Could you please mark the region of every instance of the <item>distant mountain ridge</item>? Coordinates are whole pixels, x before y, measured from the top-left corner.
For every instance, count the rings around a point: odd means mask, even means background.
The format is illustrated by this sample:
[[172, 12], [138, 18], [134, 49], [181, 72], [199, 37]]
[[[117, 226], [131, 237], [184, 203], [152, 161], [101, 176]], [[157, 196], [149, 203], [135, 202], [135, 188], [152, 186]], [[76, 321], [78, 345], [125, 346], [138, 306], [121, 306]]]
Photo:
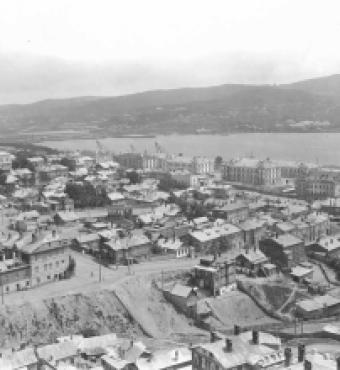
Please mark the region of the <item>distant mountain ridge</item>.
[[0, 129], [4, 132], [33, 132], [51, 130], [86, 129], [94, 134], [105, 135], [127, 133], [167, 133], [174, 132], [191, 133], [203, 128], [210, 132], [264, 131], [325, 130], [340, 131], [340, 74], [281, 85], [246, 85], [228, 84], [216, 86], [165, 90], [156, 90], [114, 97], [101, 97], [91, 96], [45, 100], [30, 104], [17, 104], [0, 106]]

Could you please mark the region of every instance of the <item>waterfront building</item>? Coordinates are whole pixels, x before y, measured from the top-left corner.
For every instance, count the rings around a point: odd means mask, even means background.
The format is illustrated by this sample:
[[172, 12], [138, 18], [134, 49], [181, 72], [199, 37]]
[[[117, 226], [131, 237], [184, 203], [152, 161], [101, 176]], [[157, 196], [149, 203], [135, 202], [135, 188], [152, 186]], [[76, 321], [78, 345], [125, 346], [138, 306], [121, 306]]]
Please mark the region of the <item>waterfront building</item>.
[[116, 156], [115, 159], [121, 166], [126, 168], [141, 169], [143, 166], [143, 158], [141, 154], [139, 153], [123, 153]]
[[214, 172], [214, 160], [210, 159], [206, 157], [194, 157], [193, 160], [193, 172], [196, 174], [213, 174]]
[[318, 199], [335, 198], [340, 196], [340, 175], [337, 173], [325, 173], [319, 170], [318, 172], [306, 175], [302, 175], [298, 177], [295, 184], [297, 196], [301, 198], [309, 200]]
[[252, 158], [243, 158], [238, 160], [232, 160], [226, 163], [224, 167], [224, 178], [229, 181], [237, 182], [250, 185], [275, 185], [281, 182], [281, 168], [273, 161], [269, 159], [263, 160]]

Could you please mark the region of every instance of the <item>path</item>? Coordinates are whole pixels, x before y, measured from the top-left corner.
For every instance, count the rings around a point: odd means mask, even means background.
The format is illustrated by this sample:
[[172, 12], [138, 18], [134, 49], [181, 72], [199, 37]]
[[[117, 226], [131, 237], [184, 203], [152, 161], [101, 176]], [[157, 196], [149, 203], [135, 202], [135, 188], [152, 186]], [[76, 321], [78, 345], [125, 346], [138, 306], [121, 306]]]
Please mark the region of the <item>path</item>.
[[76, 252], [72, 252], [76, 259], [76, 275], [70, 279], [58, 281], [51, 283], [25, 291], [18, 292], [14, 292], [4, 296], [5, 305], [18, 304], [28, 301], [34, 304], [43, 299], [71, 294], [82, 293], [88, 293], [102, 289], [113, 289], [119, 283], [134, 276], [144, 276], [154, 273], [158, 273], [170, 271], [185, 270], [189, 270], [198, 263], [198, 259], [176, 259], [157, 261], [144, 262], [132, 265], [131, 270], [131, 274], [128, 274], [128, 270], [127, 266], [119, 266], [117, 270], [113, 268], [101, 267], [102, 282], [99, 282], [99, 264], [94, 261], [90, 256], [81, 254]]

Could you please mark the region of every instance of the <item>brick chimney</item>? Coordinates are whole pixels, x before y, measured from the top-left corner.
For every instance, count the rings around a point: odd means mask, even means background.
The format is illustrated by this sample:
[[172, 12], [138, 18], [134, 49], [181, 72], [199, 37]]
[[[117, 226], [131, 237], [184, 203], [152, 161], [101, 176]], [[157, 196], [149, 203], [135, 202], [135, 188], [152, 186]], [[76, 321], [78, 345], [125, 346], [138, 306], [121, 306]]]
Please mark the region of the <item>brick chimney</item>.
[[312, 363], [310, 361], [306, 360], [304, 362], [304, 370], [312, 370]]
[[32, 233], [32, 243], [33, 243], [37, 242], [38, 238], [36, 233]]
[[228, 339], [227, 337], [225, 340], [225, 352], [232, 352], [232, 340]]
[[301, 343], [298, 346], [298, 362], [303, 362], [305, 358], [305, 345]]
[[239, 335], [241, 330], [240, 327], [241, 326], [235, 325], [234, 326], [234, 334], [235, 336]]
[[259, 343], [259, 332], [255, 330], [253, 330], [252, 333], [252, 342], [254, 345], [258, 345]]
[[285, 347], [284, 353], [284, 357], [285, 359], [284, 364], [285, 362], [285, 367], [289, 367], [291, 363], [292, 355], [292, 353], [291, 348], [287, 347], [286, 349]]
[[211, 331], [210, 334], [210, 342], [213, 343], [217, 341], [218, 339], [218, 338], [215, 332]]

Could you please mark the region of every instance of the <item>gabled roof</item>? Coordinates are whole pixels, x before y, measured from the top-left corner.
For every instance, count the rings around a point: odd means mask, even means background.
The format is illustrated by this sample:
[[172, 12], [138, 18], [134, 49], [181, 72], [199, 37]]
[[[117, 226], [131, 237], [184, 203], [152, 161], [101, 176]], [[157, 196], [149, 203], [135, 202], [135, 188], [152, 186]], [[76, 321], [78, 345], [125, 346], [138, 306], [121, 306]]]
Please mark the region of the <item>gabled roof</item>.
[[75, 357], [77, 354], [77, 347], [71, 342], [63, 342], [59, 343], [55, 343], [38, 348], [38, 352], [39, 356], [46, 360], [53, 363], [55, 361], [56, 361], [72, 357]]
[[39, 241], [25, 245], [21, 248], [22, 253], [28, 254], [32, 254], [44, 252], [50, 250], [54, 250], [63, 247], [62, 243], [55, 245], [56, 244], [51, 244], [49, 243], [56, 242], [61, 242], [63, 239], [57, 233], [54, 237], [52, 234], [48, 234], [44, 236], [46, 237], [40, 239]]
[[298, 238], [292, 235], [287, 233], [288, 234], [283, 234], [278, 236], [277, 238], [273, 238], [272, 240], [276, 242], [278, 244], [285, 248], [288, 247], [293, 246], [302, 242], [301, 239]]
[[77, 237], [74, 239], [79, 243], [86, 243], [94, 241], [100, 240], [100, 236], [96, 233], [93, 233], [89, 234], [81, 234]]
[[188, 297], [193, 291], [192, 287], [187, 286], [180, 284], [176, 283], [178, 284], [175, 284], [171, 291], [171, 294], [177, 296], [185, 298], [189, 298]]
[[251, 248], [248, 252], [244, 252], [239, 255], [240, 256], [241, 256], [253, 264], [264, 263], [268, 261], [268, 259], [261, 251], [257, 249], [256, 251], [252, 249]]
[[251, 343], [239, 336], [231, 336], [227, 337], [232, 341], [232, 352], [225, 352], [225, 339], [210, 343], [202, 344], [196, 347], [202, 349], [213, 357], [219, 363], [221, 367], [228, 369], [244, 365], [255, 365], [261, 362], [271, 365], [282, 362], [284, 358], [282, 351], [278, 351], [273, 349], [268, 346], [260, 344], [256, 345]]

